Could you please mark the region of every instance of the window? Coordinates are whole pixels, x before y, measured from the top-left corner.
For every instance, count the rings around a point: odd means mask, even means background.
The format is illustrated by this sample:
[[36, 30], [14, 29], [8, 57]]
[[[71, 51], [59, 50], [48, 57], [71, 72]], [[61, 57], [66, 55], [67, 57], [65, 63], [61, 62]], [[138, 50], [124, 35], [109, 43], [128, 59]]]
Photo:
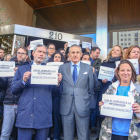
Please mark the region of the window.
[[123, 37], [123, 34], [121, 34], [121, 37]]
[[128, 38], [128, 41], [131, 41], [131, 38]]
[[127, 46], [127, 43], [123, 44], [126, 46]]
[[138, 41], [138, 38], [135, 38], [135, 41]]
[[127, 41], [126, 37], [124, 40], [125, 41]]
[[120, 40], [123, 41], [123, 39]]
[[135, 37], [138, 37], [138, 33], [135, 33]]
[[128, 34], [128, 36], [131, 36], [131, 34]]
[[128, 34], [124, 34], [125, 38], [127, 35]]
[[121, 46], [123, 46], [123, 43], [121, 43]]
[[131, 43], [128, 43], [128, 45], [131, 45]]

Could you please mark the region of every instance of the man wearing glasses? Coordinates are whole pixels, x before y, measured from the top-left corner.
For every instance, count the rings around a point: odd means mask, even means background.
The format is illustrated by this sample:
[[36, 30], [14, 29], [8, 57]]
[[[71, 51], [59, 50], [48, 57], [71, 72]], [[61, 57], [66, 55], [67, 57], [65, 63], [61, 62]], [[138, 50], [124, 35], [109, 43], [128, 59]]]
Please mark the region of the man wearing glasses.
[[[5, 97], [3, 102], [4, 104], [4, 116], [1, 135], [1, 140], [9, 140], [10, 136], [10, 135], [12, 131], [16, 116], [17, 110], [17, 106], [20, 95], [19, 93], [19, 95], [15, 95], [11, 94], [11, 92], [10, 88], [12, 83], [13, 77], [9, 77], [1, 78], [0, 76], [0, 83], [2, 83], [7, 86], [6, 91]], [[15, 66], [16, 66], [14, 70], [15, 70], [15, 73], [18, 68], [20, 66], [29, 64], [29, 62], [25, 60], [28, 58], [28, 50], [24, 47], [20, 47], [19, 49], [18, 47], [17, 54], [17, 59], [15, 59]]]
[[4, 49], [2, 48], [0, 48], [0, 61], [4, 61]]

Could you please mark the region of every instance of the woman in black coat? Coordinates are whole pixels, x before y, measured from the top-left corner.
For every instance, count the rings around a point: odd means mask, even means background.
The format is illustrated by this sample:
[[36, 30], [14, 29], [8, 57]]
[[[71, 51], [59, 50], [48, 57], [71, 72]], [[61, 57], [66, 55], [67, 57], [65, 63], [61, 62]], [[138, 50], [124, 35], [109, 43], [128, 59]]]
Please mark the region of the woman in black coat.
[[[62, 125], [60, 111], [60, 102], [61, 90], [61, 86], [53, 86], [52, 93], [52, 102], [53, 110], [52, 108], [53, 112], [53, 120], [54, 120], [53, 124], [54, 128], [53, 139], [57, 139], [59, 140], [60, 138], [61, 131]], [[60, 52], [55, 52], [51, 57], [48, 62], [65, 62], [65, 58], [63, 56]]]

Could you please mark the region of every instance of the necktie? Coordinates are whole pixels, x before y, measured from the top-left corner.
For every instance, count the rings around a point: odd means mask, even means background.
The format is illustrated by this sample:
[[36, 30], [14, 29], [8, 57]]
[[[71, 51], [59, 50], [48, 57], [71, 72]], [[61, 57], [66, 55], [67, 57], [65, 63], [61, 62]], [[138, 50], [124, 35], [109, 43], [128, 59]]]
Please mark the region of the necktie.
[[76, 65], [72, 65], [74, 66], [73, 73], [73, 81], [75, 85], [77, 78], [77, 69]]

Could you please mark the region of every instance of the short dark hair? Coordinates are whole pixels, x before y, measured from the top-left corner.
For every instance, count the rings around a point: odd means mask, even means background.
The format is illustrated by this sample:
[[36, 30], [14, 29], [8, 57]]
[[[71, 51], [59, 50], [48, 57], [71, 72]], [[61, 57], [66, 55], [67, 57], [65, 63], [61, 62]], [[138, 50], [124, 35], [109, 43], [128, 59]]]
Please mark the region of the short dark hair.
[[4, 49], [0, 47], [0, 50], [3, 50], [4, 52]]
[[92, 47], [90, 51], [90, 55], [92, 51], [96, 51], [98, 48], [101, 52], [101, 49], [98, 47]]
[[60, 52], [61, 50], [65, 51], [64, 48], [60, 48], [56, 51]]
[[48, 62], [54, 62], [54, 57], [56, 54], [60, 54], [61, 56], [61, 61], [59, 62], [64, 62], [65, 64], [65, 58], [64, 57], [60, 52], [56, 51], [50, 58]]
[[115, 75], [118, 80], [121, 81], [120, 76], [119, 78], [118, 71], [120, 70], [120, 66], [123, 64], [127, 64], [125, 63], [129, 64], [132, 70], [132, 75], [131, 79], [135, 84], [136, 80], [136, 72], [134, 67], [132, 63], [128, 60], [121, 60], [119, 65], [118, 66], [115, 71]]
[[28, 49], [25, 47], [19, 47], [16, 52], [18, 52], [19, 49], [23, 49], [26, 53], [27, 56], [28, 54]]
[[88, 55], [90, 57], [89, 53], [87, 51], [85, 54], [84, 52], [81, 58], [81, 61], [84, 55]]
[[55, 44], [51, 43], [48, 43], [47, 47], [48, 49], [50, 45], [54, 45], [56, 49], [56, 47]]
[[128, 47], [124, 47], [123, 50], [126, 49], [128, 49]]

